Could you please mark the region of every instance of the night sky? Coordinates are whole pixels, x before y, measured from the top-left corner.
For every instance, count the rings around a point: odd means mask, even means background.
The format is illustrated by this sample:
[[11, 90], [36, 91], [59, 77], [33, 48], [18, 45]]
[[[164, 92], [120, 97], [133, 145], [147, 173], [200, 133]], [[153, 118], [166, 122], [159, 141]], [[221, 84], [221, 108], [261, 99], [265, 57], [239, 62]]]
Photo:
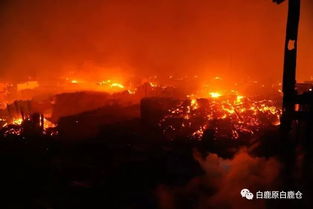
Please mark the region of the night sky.
[[[2, 0], [0, 6], [0, 75], [2, 80], [21, 81], [29, 78], [38, 79], [68, 75], [82, 75], [90, 78], [111, 75], [133, 76], [170, 75], [199, 75], [204, 78], [217, 75], [234, 79], [246, 77], [263, 81], [276, 81], [281, 79], [283, 62], [283, 54], [287, 8], [287, 2], [278, 5], [269, 0], [255, 0], [251, 1], [241, 0], [129, 0], [44, 0]], [[298, 80], [308, 80], [313, 73], [313, 0], [302, 0], [302, 9], [299, 41]]]

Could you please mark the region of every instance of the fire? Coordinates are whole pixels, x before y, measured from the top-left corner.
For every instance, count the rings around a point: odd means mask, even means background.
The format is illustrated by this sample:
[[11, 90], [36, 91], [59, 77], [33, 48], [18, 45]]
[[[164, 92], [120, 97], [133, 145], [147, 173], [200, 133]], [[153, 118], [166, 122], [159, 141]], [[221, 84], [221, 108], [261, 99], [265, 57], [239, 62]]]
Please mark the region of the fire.
[[18, 119], [14, 119], [12, 123], [12, 124], [17, 125], [21, 125], [23, 121], [23, 119], [21, 118], [16, 118]]
[[216, 92], [210, 92], [209, 95], [213, 98], [218, 98], [222, 96], [220, 93]]
[[[188, 98], [181, 101], [181, 104], [169, 109], [167, 114], [162, 117], [158, 124], [165, 134], [173, 136], [181, 133], [185, 136], [191, 136], [200, 139], [207, 129], [213, 129], [218, 137], [228, 137], [236, 139], [246, 134], [252, 135], [258, 132], [265, 127], [279, 125], [281, 111], [280, 107], [271, 100], [267, 99], [261, 100], [252, 98], [247, 95], [243, 95], [233, 88], [220, 87], [211, 83], [212, 84], [204, 84], [200, 87], [186, 92]], [[128, 97], [137, 103], [141, 98], [150, 96], [165, 97], [182, 98], [185, 96], [179, 91], [179, 87], [175, 87], [175, 79], [171, 77], [173, 84], [167, 84], [166, 81], [162, 81], [155, 77], [142, 80], [140, 85], [136, 86], [137, 82], [126, 81], [122, 78], [112, 78], [105, 80], [89, 80], [86, 78], [76, 76], [63, 78], [61, 82], [56, 82], [52, 85], [60, 85], [60, 91], [77, 91], [83, 90], [104, 91], [110, 93], [128, 92]], [[10, 127], [10, 125], [22, 126], [23, 121], [20, 117], [8, 120], [6, 119], [0, 120], [2, 127]], [[56, 126], [44, 117], [44, 130], [55, 127]], [[217, 76], [210, 80], [222, 80], [222, 78]], [[39, 88], [43, 88], [43, 82]]]
[[149, 85], [152, 87], [158, 87], [158, 84], [154, 82], [149, 82]]
[[47, 128], [52, 128], [56, 127], [56, 124], [52, 123], [52, 122], [45, 118], [44, 119], [44, 130], [49, 129]]
[[[20, 135], [22, 132], [23, 126], [23, 122], [25, 121], [29, 121], [29, 119], [27, 118], [23, 120], [22, 118], [18, 118], [14, 119], [10, 122], [4, 119], [1, 119], [0, 121], [4, 122], [4, 123], [0, 129], [1, 133], [5, 136], [12, 135]], [[43, 134], [47, 134], [47, 130], [49, 130], [50, 128], [54, 128], [57, 126], [46, 118], [44, 116], [43, 120], [43, 124], [40, 123], [39, 125], [42, 126], [42, 132]], [[55, 132], [53, 129], [52, 133], [50, 130], [49, 134], [55, 134]]]
[[198, 109], [198, 104], [196, 99], [192, 99], [191, 102], [192, 111], [193, 110]]
[[243, 101], [244, 97], [245, 96], [237, 95], [236, 99], [235, 104], [240, 105], [238, 104], [242, 104], [242, 99]]
[[[203, 99], [191, 98], [185, 101], [183, 101], [177, 106], [169, 110], [167, 114], [160, 120], [159, 125], [165, 135], [170, 136], [181, 135], [179, 134], [188, 135], [199, 139], [203, 136], [205, 129], [213, 129], [217, 137], [224, 137], [236, 139], [244, 135], [252, 135], [267, 127], [279, 125], [281, 110], [272, 100], [258, 100], [239, 95], [226, 95], [222, 97], [220, 94], [212, 94], [217, 97], [209, 97], [211, 98]], [[218, 100], [215, 98], [221, 98]]]
[[120, 90], [125, 89], [125, 87], [122, 83], [110, 80], [103, 80], [105, 81], [101, 81], [97, 83], [98, 85], [99, 86], [105, 88], [105, 90], [109, 91]]
[[128, 89], [127, 91], [130, 95], [134, 95], [136, 93], [136, 89]]
[[18, 91], [27, 90], [31, 90], [39, 87], [39, 83], [36, 81], [28, 81], [26, 82], [17, 84], [17, 89]]
[[125, 88], [124, 85], [123, 85], [119, 83], [113, 83], [110, 85], [113, 89], [115, 87], [123, 89]]
[[21, 126], [23, 122], [23, 119], [21, 118], [17, 118], [15, 119], [14, 119], [10, 122], [5, 119], [1, 119], [2, 122], [5, 122], [0, 130], [3, 135], [3, 136], [12, 135], [20, 135], [22, 131]]

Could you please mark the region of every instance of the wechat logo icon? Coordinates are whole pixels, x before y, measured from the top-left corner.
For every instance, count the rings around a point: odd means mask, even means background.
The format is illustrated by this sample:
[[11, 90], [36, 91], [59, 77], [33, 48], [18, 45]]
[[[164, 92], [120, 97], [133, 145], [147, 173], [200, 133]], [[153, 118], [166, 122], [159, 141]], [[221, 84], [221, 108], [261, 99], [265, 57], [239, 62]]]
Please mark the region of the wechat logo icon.
[[252, 193], [247, 189], [242, 189], [240, 193], [243, 199], [244, 198], [245, 198], [249, 200], [252, 200], [254, 196], [253, 193]]

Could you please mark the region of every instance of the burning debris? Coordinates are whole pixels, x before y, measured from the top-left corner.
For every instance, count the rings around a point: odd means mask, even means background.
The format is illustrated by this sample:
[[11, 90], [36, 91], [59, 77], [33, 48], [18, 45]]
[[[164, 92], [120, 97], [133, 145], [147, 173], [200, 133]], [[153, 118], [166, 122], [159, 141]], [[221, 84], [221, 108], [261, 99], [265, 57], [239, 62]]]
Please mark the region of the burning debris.
[[25, 116], [22, 118], [13, 119], [11, 123], [7, 122], [4, 123], [0, 129], [0, 132], [2, 136], [6, 137], [9, 135], [21, 135], [25, 136], [30, 135], [56, 135], [57, 131], [53, 129], [57, 126], [56, 125], [50, 121], [41, 114], [37, 113], [34, 113], [28, 116]]
[[210, 93], [211, 98], [192, 98], [180, 101], [180, 103], [169, 109], [167, 113], [161, 118], [158, 125], [163, 131], [164, 135], [172, 139], [178, 136], [185, 135], [200, 139], [201, 139], [205, 130], [210, 129], [214, 130], [216, 137], [220, 137], [237, 139], [243, 135], [247, 135], [251, 136], [266, 128], [279, 125], [279, 121], [281, 110], [275, 102], [271, 100], [258, 100], [238, 95], [222, 95], [215, 92]]
[[[50, 118], [52, 122], [45, 119], [45, 124], [51, 126], [63, 117], [77, 115], [89, 111], [108, 106], [116, 106], [126, 107], [130, 105], [137, 105], [141, 100], [141, 114], [142, 120], [162, 130], [163, 135], [168, 139], [172, 140], [178, 137], [191, 137], [197, 139], [201, 139], [205, 131], [209, 129], [214, 131], [216, 137], [220, 137], [237, 139], [243, 136], [251, 136], [266, 128], [279, 125], [279, 121], [281, 112], [280, 105], [273, 99], [260, 99], [256, 97], [244, 96], [233, 90], [210, 91], [209, 93], [203, 93], [207, 88], [199, 90], [200, 93], [185, 95], [179, 88], [159, 84], [156, 80], [143, 83], [135, 88], [110, 80], [104, 80], [96, 84], [106, 90], [105, 92], [93, 91], [83, 91], [68, 93], [57, 94], [44, 102], [40, 101], [17, 101], [10, 105], [7, 105], [7, 120], [4, 116], [1, 122], [3, 128], [10, 124], [20, 126], [25, 119], [23, 115], [29, 115], [34, 112], [50, 112]], [[74, 80], [70, 80], [72, 84], [78, 85], [83, 85], [84, 81]], [[196, 96], [206, 94], [207, 97]], [[12, 130], [11, 133], [18, 133]]]
[[98, 85], [101, 86], [105, 86], [109, 88], [114, 89], [112, 88], [124, 89], [125, 87], [123, 84], [109, 80], [105, 80], [105, 81], [98, 82]]

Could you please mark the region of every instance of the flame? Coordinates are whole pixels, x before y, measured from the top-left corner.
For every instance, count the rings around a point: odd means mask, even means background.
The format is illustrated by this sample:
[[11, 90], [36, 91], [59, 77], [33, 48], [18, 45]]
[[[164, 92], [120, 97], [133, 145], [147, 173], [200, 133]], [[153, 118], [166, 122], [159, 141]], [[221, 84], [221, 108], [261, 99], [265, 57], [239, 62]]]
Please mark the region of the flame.
[[113, 81], [109, 79], [110, 80], [104, 80], [97, 83], [100, 87], [104, 88], [104, 90], [111, 92], [111, 91], [115, 92], [114, 91], [124, 90], [126, 88], [123, 84], [119, 82]]
[[39, 87], [39, 85], [37, 81], [28, 81], [26, 82], [17, 84], [17, 90], [20, 91], [25, 90], [29, 90], [34, 89]]
[[244, 97], [245, 96], [237, 95], [235, 103], [237, 105], [242, 104], [242, 99], [243, 101]]
[[45, 118], [44, 119], [44, 130], [49, 129], [47, 128], [52, 128], [56, 127], [56, 124], [52, 123], [52, 122]]
[[154, 82], [149, 82], [149, 85], [152, 87], [158, 87], [158, 84]]
[[[280, 122], [279, 117], [282, 110], [270, 100], [258, 100], [250, 98], [249, 96], [240, 94], [237, 90], [227, 90], [217, 85], [209, 85], [204, 85], [197, 91], [193, 92], [189, 92], [188, 99], [183, 102], [179, 105], [169, 109], [167, 114], [159, 121], [159, 125], [165, 133], [172, 132], [178, 133], [181, 131], [191, 130], [190, 136], [201, 138], [206, 129], [214, 129], [217, 135], [225, 135], [235, 138], [239, 138], [243, 133], [247, 133], [251, 135], [257, 133], [262, 127], [270, 125], [278, 126]], [[170, 89], [162, 82], [156, 78], [145, 79], [140, 83], [145, 82], [142, 86], [136, 86], [130, 82], [125, 82], [125, 79], [112, 77], [106, 80], [89, 80], [85, 78], [76, 76], [74, 77], [62, 77], [62, 82], [55, 82], [54, 85], [61, 85], [61, 90], [65, 91], [90, 90], [103, 91], [111, 93], [125, 91], [131, 96], [137, 97], [140, 99], [145, 96], [152, 96], [148, 90], [152, 89], [153, 96], [165, 96], [168, 92], [172, 98], [176, 95], [171, 91], [165, 91]], [[12, 121], [0, 120], [3, 127], [7, 126], [11, 124], [17, 125], [21, 125], [23, 120], [21, 118], [17, 118]], [[56, 126], [48, 120], [44, 118], [44, 130]], [[223, 79], [217, 76], [210, 80], [220, 80]], [[206, 101], [198, 99], [204, 95]], [[173, 76], [170, 76], [171, 82], [174, 82]], [[26, 88], [20, 85], [21, 90]], [[254, 83], [258, 83], [258, 81], [250, 81]], [[7, 85], [3, 85], [4, 91]], [[170, 87], [175, 86], [175, 85], [170, 84]], [[175, 120], [177, 124], [173, 124]], [[229, 127], [229, 130], [224, 130]], [[28, 86], [31, 84], [28, 82]]]
[[123, 84], [117, 83], [113, 83], [110, 85], [113, 89], [113, 87], [117, 87], [123, 89], [125, 88]]
[[222, 96], [220, 93], [216, 92], [210, 92], [209, 95], [213, 98], [218, 98]]
[[13, 119], [13, 120], [12, 124], [17, 125], [21, 125], [23, 121], [23, 119], [21, 118], [16, 118], [18, 119]]
[[216, 76], [215, 75], [214, 80], [222, 80], [222, 78], [218, 76]]
[[201, 139], [205, 130], [209, 128], [214, 130], [218, 137], [226, 137], [236, 139], [245, 134], [252, 135], [258, 132], [263, 128], [270, 126], [275, 126], [279, 125], [281, 111], [280, 107], [276, 106], [272, 100], [256, 100], [240, 95], [226, 95], [217, 101], [216, 98], [222, 96], [219, 94], [212, 94], [218, 97], [212, 97], [200, 103], [200, 100], [194, 97], [190, 99], [190, 103], [183, 102], [177, 106], [169, 110], [167, 114], [160, 120], [159, 125], [165, 135], [173, 136], [182, 133]]
[[[21, 118], [15, 118], [17, 119], [13, 119], [11, 123], [7, 122], [6, 122], [3, 121], [7, 121], [5, 119], [1, 119], [0, 121], [5, 122], [2, 126], [2, 128], [10, 127], [8, 126], [10, 125], [14, 125], [18, 127], [12, 127], [6, 130], [4, 133], [5, 136], [10, 135], [20, 135], [21, 133], [22, 127], [22, 123], [25, 121]], [[53, 123], [44, 117], [43, 132], [44, 133], [45, 133], [47, 129], [56, 127], [56, 124]], [[29, 119], [24, 119], [27, 120]]]

